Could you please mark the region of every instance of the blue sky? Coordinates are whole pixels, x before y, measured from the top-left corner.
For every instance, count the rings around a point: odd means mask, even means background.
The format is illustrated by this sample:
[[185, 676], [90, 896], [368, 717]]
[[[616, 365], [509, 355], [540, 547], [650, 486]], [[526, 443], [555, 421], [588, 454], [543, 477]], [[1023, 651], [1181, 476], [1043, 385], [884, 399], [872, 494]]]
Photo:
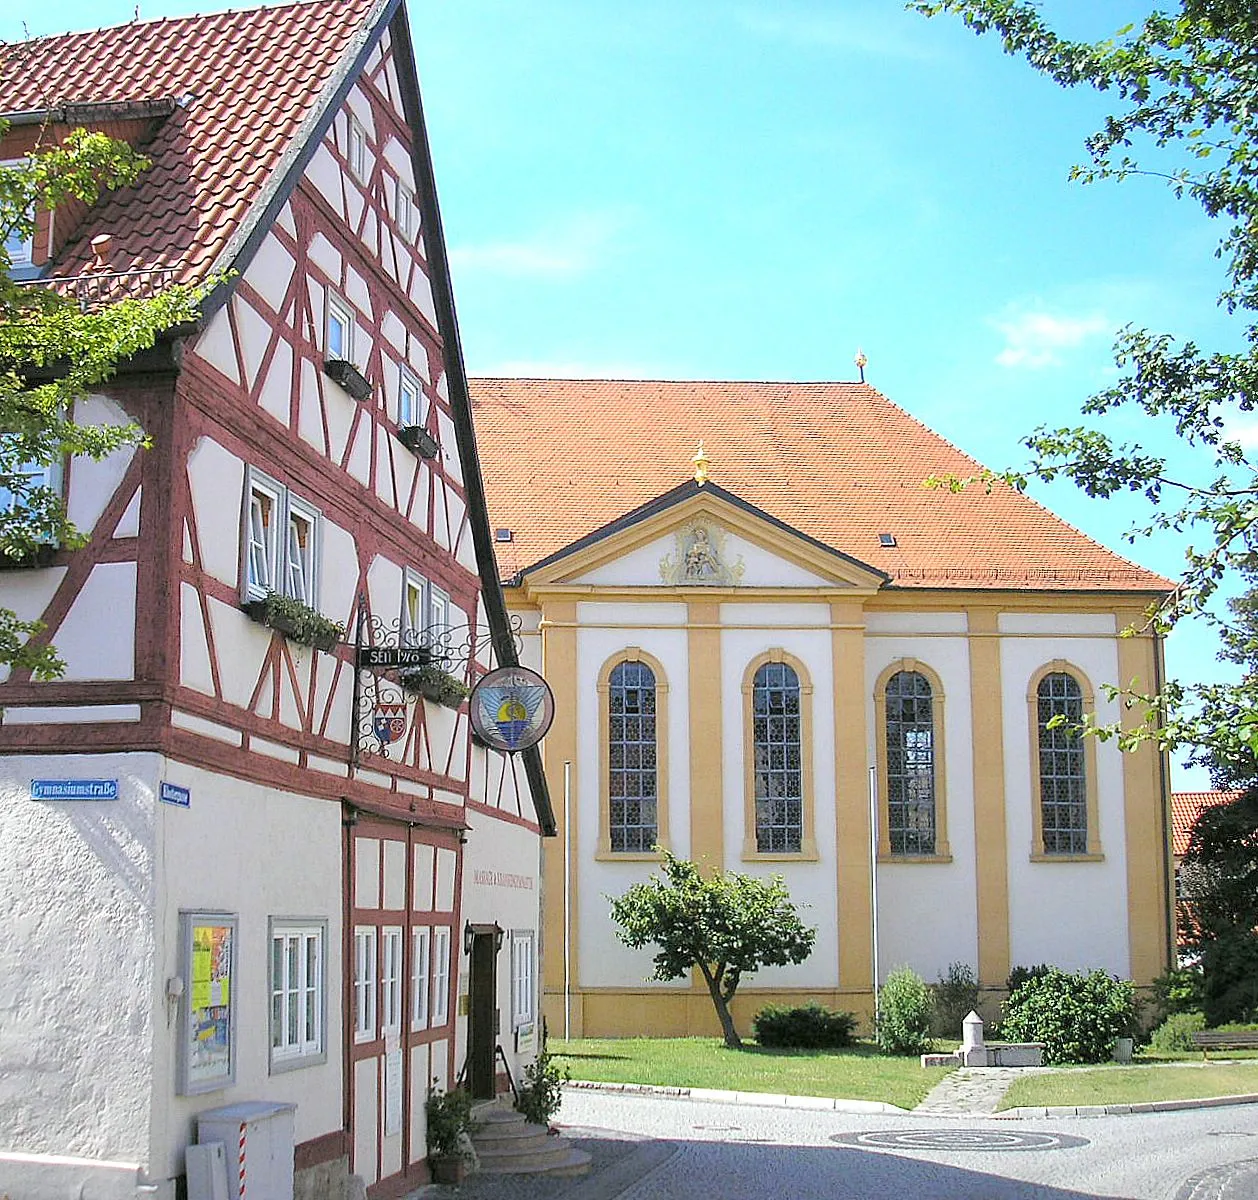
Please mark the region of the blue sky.
[[[854, 379], [857, 346], [868, 355], [867, 379], [910, 412], [992, 467], [1022, 463], [1019, 438], [1039, 424], [1074, 424], [1080, 401], [1115, 378], [1109, 349], [1115, 331], [1128, 322], [1194, 337], [1209, 346], [1236, 342], [1237, 329], [1214, 304], [1224, 275], [1212, 252], [1222, 231], [1153, 180], [1081, 187], [1066, 178], [1107, 109], [1105, 96], [1064, 91], [949, 18], [923, 19], [890, 0], [637, 0], [631, 5], [602, 0], [414, 0], [409, 4], [468, 366], [475, 373], [782, 379]], [[1185, 543], [1169, 538], [1127, 546], [1121, 534], [1144, 513], [1143, 501], [1094, 502], [1065, 486], [1033, 492], [1076, 526], [1151, 568], [1176, 576]], [[0, 37], [48, 33], [128, 20], [134, 2], [62, 0], [52, 7], [21, 0], [0, 18]], [[1137, 0], [1044, 0], [1044, 13], [1065, 33], [1105, 36], [1149, 9]], [[1216, 673], [1211, 633], [1181, 628], [1168, 642], [1169, 671], [1185, 678]], [[1171, 444], [1151, 422], [1121, 415], [1110, 420], [1110, 431], [1156, 449]], [[223, 7], [186, 0], [145, 0], [143, 18]], [[1175, 772], [1175, 787], [1209, 786], [1203, 773]]]

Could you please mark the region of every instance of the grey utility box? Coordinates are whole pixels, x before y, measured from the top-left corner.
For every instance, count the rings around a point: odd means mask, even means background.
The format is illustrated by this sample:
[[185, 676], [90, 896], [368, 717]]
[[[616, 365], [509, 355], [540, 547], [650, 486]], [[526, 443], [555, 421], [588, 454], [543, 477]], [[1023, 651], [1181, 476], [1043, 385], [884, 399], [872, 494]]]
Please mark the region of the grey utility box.
[[225, 1148], [228, 1200], [293, 1200], [294, 1134], [295, 1103], [242, 1102], [196, 1114], [197, 1141], [202, 1144], [220, 1142]]

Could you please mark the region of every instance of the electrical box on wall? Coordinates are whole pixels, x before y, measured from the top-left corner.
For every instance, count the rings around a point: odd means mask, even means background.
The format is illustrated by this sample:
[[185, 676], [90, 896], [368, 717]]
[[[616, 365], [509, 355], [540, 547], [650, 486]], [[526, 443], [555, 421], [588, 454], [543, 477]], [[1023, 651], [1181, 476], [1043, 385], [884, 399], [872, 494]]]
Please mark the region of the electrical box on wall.
[[228, 1200], [263, 1200], [293, 1200], [294, 1130], [295, 1103], [243, 1102], [196, 1114], [198, 1144], [222, 1143], [225, 1151]]

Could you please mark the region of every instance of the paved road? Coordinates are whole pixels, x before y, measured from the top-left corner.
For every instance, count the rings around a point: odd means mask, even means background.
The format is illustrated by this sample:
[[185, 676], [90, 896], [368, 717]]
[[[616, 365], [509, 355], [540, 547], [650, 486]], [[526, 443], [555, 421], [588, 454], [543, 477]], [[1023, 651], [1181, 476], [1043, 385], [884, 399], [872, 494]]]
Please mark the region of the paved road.
[[[561, 1119], [576, 1135], [608, 1137], [608, 1130], [624, 1136], [620, 1145], [638, 1147], [587, 1179], [568, 1181], [548, 1194], [570, 1200], [686, 1200], [716, 1196], [724, 1200], [881, 1200], [1084, 1200], [1091, 1197], [1120, 1197], [1124, 1200], [1258, 1200], [1258, 1106], [1084, 1119], [1001, 1121], [980, 1117], [940, 1118], [830, 1113], [641, 1096], [568, 1091]], [[1021, 1140], [1040, 1143], [1034, 1148], [1015, 1148]]]

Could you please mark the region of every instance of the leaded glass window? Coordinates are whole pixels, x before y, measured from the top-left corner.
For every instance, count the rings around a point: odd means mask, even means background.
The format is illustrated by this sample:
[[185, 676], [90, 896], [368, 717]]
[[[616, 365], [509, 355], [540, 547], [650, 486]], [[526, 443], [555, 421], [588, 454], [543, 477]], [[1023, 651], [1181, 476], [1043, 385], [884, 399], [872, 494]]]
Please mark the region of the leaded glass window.
[[753, 683], [753, 737], [756, 837], [757, 851], [761, 853], [800, 853], [802, 844], [803, 818], [801, 728], [801, 690], [797, 673], [786, 663], [766, 663], [757, 670]]
[[609, 821], [610, 849], [614, 852], [650, 852], [658, 840], [656, 695], [656, 679], [650, 668], [641, 662], [622, 662], [612, 670], [609, 682], [609, 727], [608, 731], [609, 767]]
[[[1043, 849], [1046, 854], [1082, 854], [1088, 851], [1087, 802], [1084, 743], [1081, 736], [1071, 728], [1082, 722], [1083, 700], [1080, 685], [1071, 675], [1053, 672], [1042, 679], [1037, 690], [1038, 751]], [[1057, 716], [1063, 716], [1067, 725], [1048, 729], [1050, 721]]]
[[935, 814], [935, 756], [933, 698], [931, 686], [925, 676], [917, 672], [899, 671], [890, 678], [885, 688], [885, 727], [887, 770], [887, 810], [890, 851], [896, 855], [930, 855], [936, 852]]

